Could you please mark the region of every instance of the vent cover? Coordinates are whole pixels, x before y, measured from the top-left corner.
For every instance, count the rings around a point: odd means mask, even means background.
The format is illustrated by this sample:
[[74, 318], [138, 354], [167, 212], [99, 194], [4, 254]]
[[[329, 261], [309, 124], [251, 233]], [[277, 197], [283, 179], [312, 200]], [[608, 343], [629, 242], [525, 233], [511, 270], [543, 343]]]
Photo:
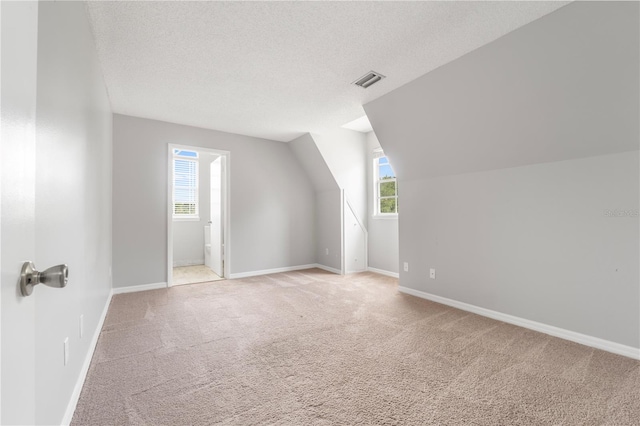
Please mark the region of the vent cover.
[[361, 87], [366, 89], [376, 83], [385, 78], [385, 76], [381, 74], [374, 71], [370, 71], [370, 72], [366, 74], [357, 80], [353, 84]]

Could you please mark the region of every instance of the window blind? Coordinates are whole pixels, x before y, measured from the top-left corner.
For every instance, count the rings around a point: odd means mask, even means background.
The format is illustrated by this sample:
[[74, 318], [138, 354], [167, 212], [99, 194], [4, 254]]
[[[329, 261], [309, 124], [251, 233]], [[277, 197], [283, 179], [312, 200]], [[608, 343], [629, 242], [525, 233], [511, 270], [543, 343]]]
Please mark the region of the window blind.
[[173, 203], [173, 212], [174, 216], [196, 216], [198, 213], [198, 162], [195, 160], [179, 158], [174, 158], [173, 165], [174, 186]]
[[385, 156], [383, 151], [382, 148], [377, 148], [373, 150], [373, 158], [375, 159], [380, 158]]

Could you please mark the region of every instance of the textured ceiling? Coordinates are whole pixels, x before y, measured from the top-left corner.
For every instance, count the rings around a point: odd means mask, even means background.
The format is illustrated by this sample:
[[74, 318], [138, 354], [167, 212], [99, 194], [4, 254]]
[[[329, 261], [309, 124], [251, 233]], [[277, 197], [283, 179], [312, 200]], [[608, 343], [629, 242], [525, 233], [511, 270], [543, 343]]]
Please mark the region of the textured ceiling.
[[[383, 95], [422, 75], [560, 7], [567, 2], [219, 2], [93, 1], [88, 3], [88, 10], [112, 106], [113, 112], [283, 141], [289, 141], [307, 132], [323, 133], [364, 115], [362, 105]], [[350, 84], [371, 69], [387, 77], [368, 90]]]

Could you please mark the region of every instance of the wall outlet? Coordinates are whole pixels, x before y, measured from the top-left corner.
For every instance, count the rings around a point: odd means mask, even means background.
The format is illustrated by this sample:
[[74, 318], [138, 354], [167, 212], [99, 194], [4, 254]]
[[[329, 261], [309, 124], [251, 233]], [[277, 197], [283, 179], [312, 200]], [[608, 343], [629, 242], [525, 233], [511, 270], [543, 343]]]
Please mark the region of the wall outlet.
[[436, 272], [435, 268], [430, 268], [430, 279], [436, 279]]
[[109, 278], [113, 277], [112, 276], [112, 268], [110, 265], [109, 270]]
[[65, 367], [68, 363], [69, 357], [69, 339], [67, 336], [64, 340], [63, 344], [64, 356], [64, 365]]
[[327, 248], [325, 248], [325, 255], [329, 255], [329, 249]]
[[408, 272], [409, 270], [409, 264], [408, 262], [404, 262], [403, 266], [404, 272]]
[[79, 320], [79, 336], [82, 340], [84, 332], [83, 319], [83, 315], [80, 315]]

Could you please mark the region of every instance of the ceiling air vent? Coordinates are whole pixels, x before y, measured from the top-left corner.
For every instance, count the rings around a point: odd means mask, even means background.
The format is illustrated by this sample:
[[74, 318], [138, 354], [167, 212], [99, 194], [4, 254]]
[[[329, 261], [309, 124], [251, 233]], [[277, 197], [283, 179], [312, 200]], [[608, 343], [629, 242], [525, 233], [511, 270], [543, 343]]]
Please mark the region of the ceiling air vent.
[[366, 89], [386, 77], [381, 74], [373, 71], [371, 71], [360, 78], [353, 83], [354, 84], [361, 87]]

